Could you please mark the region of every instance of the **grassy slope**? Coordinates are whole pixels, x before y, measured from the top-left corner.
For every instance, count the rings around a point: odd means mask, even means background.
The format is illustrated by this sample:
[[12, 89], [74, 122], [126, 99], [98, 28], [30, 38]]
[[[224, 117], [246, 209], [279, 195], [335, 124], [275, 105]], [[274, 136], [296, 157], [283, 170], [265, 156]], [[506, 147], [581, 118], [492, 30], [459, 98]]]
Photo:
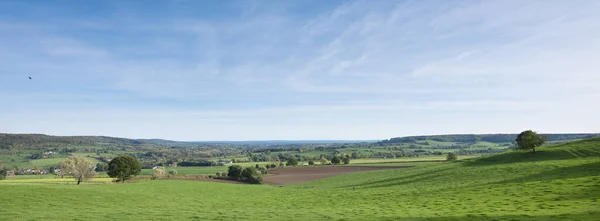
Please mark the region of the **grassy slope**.
[[[407, 169], [376, 171], [348, 174], [311, 182], [283, 187], [211, 183], [192, 181], [153, 181], [122, 185], [0, 185], [4, 194], [0, 194], [0, 213], [11, 219], [33, 219], [58, 220], [71, 219], [88, 220], [92, 219], [183, 220], [195, 219], [224, 220], [444, 220], [596, 220], [600, 215], [600, 138], [543, 148], [536, 155], [520, 152], [514, 152], [450, 163], [444, 163]], [[34, 207], [37, 212], [30, 212]]]

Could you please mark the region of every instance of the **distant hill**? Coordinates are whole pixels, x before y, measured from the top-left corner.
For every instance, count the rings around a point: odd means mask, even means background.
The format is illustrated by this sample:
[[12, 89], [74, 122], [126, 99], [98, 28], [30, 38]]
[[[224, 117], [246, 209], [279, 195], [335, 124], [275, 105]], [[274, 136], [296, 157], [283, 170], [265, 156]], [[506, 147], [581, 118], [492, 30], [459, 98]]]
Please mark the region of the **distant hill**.
[[[410, 143], [414, 143], [418, 141], [422, 141], [431, 140], [441, 142], [451, 142], [472, 143], [481, 141], [495, 143], [501, 143], [514, 142], [518, 134], [457, 134], [455, 135], [440, 135], [418, 136], [398, 137], [385, 140], [378, 142], [380, 144], [393, 144]], [[594, 133], [585, 133], [581, 134], [546, 134], [549, 142], [575, 140], [591, 138], [600, 136], [600, 134]]]
[[301, 144], [323, 144], [346, 143], [377, 142], [374, 140], [365, 141], [353, 140], [277, 140], [255, 141], [196, 141], [188, 142], [159, 139], [135, 139], [121, 138], [102, 136], [55, 136], [40, 134], [14, 134], [0, 133], [0, 149], [9, 149], [14, 148], [18, 149], [25, 148], [35, 148], [54, 147], [70, 145], [89, 146], [102, 145], [125, 146], [139, 146], [144, 145], [153, 146], [174, 146], [183, 147], [197, 145], [226, 144], [229, 145], [278, 145]]
[[55, 147], [69, 145], [119, 145], [128, 146], [141, 145], [145, 143], [144, 141], [131, 139], [102, 136], [53, 136], [41, 134], [12, 134], [0, 133], [0, 149], [7, 149], [14, 148], [19, 149], [25, 147], [29, 148], [34, 147], [38, 148], [45, 147]]

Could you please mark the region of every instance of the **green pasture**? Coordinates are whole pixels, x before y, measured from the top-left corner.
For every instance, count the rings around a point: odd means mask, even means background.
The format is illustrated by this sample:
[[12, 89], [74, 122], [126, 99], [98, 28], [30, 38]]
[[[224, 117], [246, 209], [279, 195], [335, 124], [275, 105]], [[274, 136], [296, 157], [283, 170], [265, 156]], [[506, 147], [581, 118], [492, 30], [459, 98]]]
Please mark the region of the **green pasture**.
[[[0, 181], [0, 212], [5, 220], [185, 220], [412, 220], [420, 221], [481, 220], [598, 220], [600, 211], [600, 138], [540, 148], [536, 154], [525, 152], [510, 152], [482, 157], [474, 157], [454, 162], [438, 162], [411, 168], [352, 173], [309, 182], [282, 186], [232, 184], [194, 181], [168, 180], [142, 181], [124, 184], [88, 185], [70, 185], [50, 184], [20, 183], [10, 180]], [[362, 161], [365, 166], [374, 162]], [[25, 208], [36, 208], [35, 212]], [[413, 162], [404, 161], [407, 165]], [[396, 162], [383, 162], [389, 164]]]

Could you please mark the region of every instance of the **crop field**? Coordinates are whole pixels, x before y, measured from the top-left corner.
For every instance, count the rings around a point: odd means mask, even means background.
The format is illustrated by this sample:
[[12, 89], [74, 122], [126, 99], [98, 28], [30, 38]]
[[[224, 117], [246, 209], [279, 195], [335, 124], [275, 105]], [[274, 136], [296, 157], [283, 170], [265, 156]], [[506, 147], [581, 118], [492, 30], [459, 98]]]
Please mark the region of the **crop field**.
[[[600, 215], [600, 138], [564, 144], [540, 148], [536, 154], [524, 152], [511, 152], [450, 162], [432, 163], [415, 167], [341, 174], [332, 177], [288, 185], [246, 185], [210, 182], [175, 180], [142, 181], [124, 184], [96, 185], [73, 185], [21, 183], [11, 180], [0, 181], [0, 189], [7, 194], [0, 194], [0, 214], [12, 220], [63, 220], [76, 218], [82, 220], [105, 220], [110, 219], [135, 220], [420, 220], [597, 220]], [[37, 208], [36, 213], [22, 208]]]

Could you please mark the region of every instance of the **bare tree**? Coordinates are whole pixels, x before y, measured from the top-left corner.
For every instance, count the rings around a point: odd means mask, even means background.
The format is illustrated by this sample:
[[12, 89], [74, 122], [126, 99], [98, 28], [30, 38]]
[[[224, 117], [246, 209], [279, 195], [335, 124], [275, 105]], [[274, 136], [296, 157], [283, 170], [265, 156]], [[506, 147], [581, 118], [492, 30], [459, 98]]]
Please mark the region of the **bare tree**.
[[97, 174], [93, 170], [95, 165], [86, 159], [80, 156], [70, 156], [67, 160], [61, 163], [61, 172], [67, 175], [71, 176], [77, 180], [77, 184], [78, 186], [81, 182], [89, 180]]

